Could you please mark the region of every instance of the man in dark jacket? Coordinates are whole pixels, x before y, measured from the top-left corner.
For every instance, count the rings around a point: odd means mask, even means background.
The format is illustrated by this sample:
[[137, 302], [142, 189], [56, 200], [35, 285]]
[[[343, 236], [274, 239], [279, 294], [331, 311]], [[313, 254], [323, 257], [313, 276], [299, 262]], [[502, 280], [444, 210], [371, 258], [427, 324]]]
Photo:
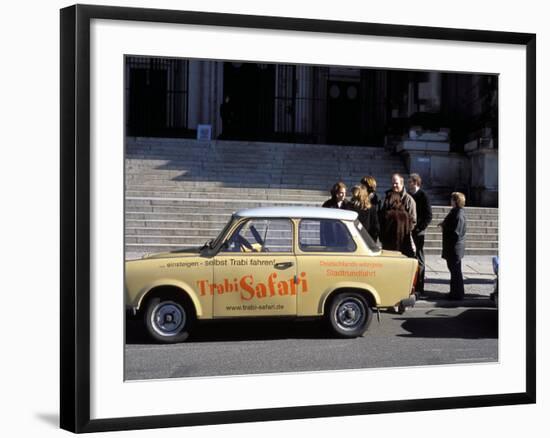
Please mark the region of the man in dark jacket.
[[464, 255], [465, 249], [466, 219], [464, 210], [465, 202], [465, 196], [459, 192], [453, 192], [451, 196], [451, 203], [452, 209], [445, 218], [443, 222], [438, 225], [442, 228], [443, 241], [442, 258], [446, 259], [447, 265], [451, 275], [449, 299], [460, 300], [464, 298], [464, 287], [461, 264], [461, 261]]
[[416, 255], [419, 265], [418, 278], [416, 286], [416, 291], [419, 296], [424, 295], [425, 271], [425, 257], [424, 250], [425, 232], [432, 219], [432, 210], [430, 201], [425, 191], [421, 189], [422, 179], [416, 172], [410, 175], [408, 182], [409, 193], [415, 201], [416, 205], [417, 222], [415, 227], [412, 232], [413, 239], [416, 249]]

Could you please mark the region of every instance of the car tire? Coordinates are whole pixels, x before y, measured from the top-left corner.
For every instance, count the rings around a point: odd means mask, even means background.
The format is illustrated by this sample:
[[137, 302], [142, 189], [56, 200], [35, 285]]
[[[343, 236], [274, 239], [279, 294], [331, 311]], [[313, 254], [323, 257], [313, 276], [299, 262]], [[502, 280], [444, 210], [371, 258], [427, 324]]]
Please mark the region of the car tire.
[[327, 314], [329, 326], [335, 334], [339, 336], [352, 338], [361, 336], [368, 328], [372, 319], [372, 310], [364, 296], [358, 293], [349, 292], [339, 294], [331, 301], [328, 314]]
[[177, 343], [185, 341], [189, 335], [189, 331], [194, 321], [194, 314], [190, 311], [189, 306], [179, 301], [169, 300], [163, 300], [159, 298], [155, 298], [148, 303], [145, 315], [145, 321], [148, 333], [155, 340], [162, 343]]

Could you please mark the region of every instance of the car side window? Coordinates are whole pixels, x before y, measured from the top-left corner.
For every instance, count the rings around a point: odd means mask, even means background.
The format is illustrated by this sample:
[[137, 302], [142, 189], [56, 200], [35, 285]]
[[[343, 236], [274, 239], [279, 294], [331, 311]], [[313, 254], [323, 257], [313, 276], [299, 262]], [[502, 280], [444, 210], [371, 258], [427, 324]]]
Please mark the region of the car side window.
[[284, 219], [250, 219], [242, 224], [233, 234], [226, 244], [222, 251], [227, 252], [292, 252], [293, 240], [292, 224], [290, 220]]
[[346, 226], [340, 220], [322, 219], [308, 219], [300, 221], [299, 232], [299, 246], [302, 251], [309, 252], [354, 252], [356, 249], [356, 245]]

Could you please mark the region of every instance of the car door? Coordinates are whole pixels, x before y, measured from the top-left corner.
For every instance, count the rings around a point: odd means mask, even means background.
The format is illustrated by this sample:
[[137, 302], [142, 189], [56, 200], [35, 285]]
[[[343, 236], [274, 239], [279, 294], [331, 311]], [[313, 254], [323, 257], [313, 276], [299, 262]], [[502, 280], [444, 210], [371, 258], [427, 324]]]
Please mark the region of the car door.
[[214, 305], [213, 310], [214, 317], [273, 316], [296, 315], [296, 300], [301, 286], [296, 276], [296, 258], [293, 252], [293, 223], [288, 219], [267, 219], [251, 218], [242, 222], [224, 244], [221, 250], [212, 261], [214, 268], [214, 281], [212, 291]]
[[[330, 219], [301, 219], [298, 228], [298, 272], [307, 279], [310, 293], [306, 294], [299, 294], [297, 306], [299, 316], [310, 316], [322, 314], [323, 309], [321, 305], [325, 296], [339, 284], [350, 285], [345, 283], [356, 279], [346, 275], [354, 275], [347, 270], [351, 267], [356, 267], [359, 259], [356, 255], [357, 246], [345, 224], [338, 220]], [[340, 276], [342, 270], [346, 271]]]

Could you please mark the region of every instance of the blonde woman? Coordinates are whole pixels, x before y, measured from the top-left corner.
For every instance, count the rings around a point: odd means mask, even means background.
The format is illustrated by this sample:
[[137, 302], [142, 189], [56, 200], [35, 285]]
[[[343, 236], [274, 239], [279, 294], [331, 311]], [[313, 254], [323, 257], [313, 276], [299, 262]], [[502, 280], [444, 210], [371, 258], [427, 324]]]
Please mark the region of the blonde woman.
[[359, 220], [375, 242], [378, 240], [380, 232], [377, 210], [371, 203], [371, 199], [367, 190], [363, 185], [359, 185], [352, 188], [352, 195], [349, 209], [357, 211]]
[[369, 198], [371, 204], [375, 209], [376, 212], [380, 212], [381, 202], [376, 192], [377, 184], [376, 179], [372, 176], [368, 175], [363, 177], [360, 182], [362, 186], [366, 188]]

